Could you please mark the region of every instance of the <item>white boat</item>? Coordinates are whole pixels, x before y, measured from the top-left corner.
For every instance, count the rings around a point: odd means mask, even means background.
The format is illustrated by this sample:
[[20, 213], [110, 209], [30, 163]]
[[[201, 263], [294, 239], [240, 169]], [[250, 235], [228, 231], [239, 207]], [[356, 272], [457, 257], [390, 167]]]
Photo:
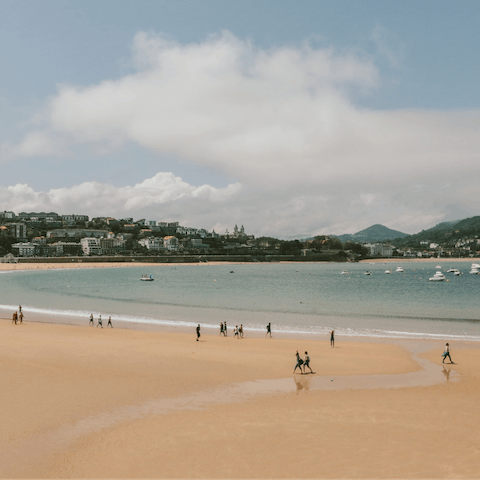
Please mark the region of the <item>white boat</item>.
[[372, 272], [371, 271], [367, 271], [363, 274], [368, 275], [372, 275]]
[[452, 268], [449, 268], [444, 272], [449, 273], [454, 273], [456, 269]]
[[429, 281], [445, 281], [446, 279], [445, 275], [441, 272], [437, 272], [433, 275], [434, 276], [429, 278]]
[[453, 273], [455, 276], [460, 276], [461, 274], [461, 272], [459, 270], [455, 269], [454, 268]]
[[403, 273], [404, 271], [404, 269], [400, 266], [398, 266], [396, 270], [396, 272], [398, 272]]
[[393, 273], [393, 270], [386, 270], [385, 272], [386, 274], [390, 274]]
[[154, 281], [154, 279], [152, 275], [150, 275], [144, 274], [146, 275], [141, 275], [143, 276], [139, 279], [142, 281]]
[[480, 274], [480, 270], [478, 268], [474, 268], [472, 267], [469, 273], [472, 274]]
[[339, 274], [344, 275], [348, 275], [348, 272], [344, 270], [341, 270], [343, 271]]
[[434, 268], [439, 269], [443, 268], [439, 265], [438, 265]]
[[472, 263], [472, 269], [474, 268], [476, 269], [480, 269], [480, 264], [474, 263]]

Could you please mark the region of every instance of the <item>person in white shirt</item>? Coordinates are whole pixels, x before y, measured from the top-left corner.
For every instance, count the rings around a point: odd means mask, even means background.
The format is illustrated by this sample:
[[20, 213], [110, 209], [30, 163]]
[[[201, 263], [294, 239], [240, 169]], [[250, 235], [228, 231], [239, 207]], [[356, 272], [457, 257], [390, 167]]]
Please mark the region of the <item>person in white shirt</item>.
[[314, 373], [309, 365], [310, 359], [310, 358], [307, 351], [305, 351], [304, 361], [303, 366], [303, 371], [305, 374], [305, 368], [308, 367], [310, 371], [310, 373]]

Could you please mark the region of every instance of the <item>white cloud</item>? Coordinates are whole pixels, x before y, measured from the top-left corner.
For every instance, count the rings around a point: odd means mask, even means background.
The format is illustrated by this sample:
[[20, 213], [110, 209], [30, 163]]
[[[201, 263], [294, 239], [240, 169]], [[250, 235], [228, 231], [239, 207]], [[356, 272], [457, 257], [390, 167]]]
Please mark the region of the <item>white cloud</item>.
[[87, 182], [68, 188], [52, 189], [47, 192], [37, 192], [25, 184], [19, 184], [0, 189], [0, 203], [8, 210], [13, 209], [18, 213], [25, 210], [30, 211], [85, 212], [92, 216], [115, 215], [119, 217], [127, 215], [140, 213], [145, 209], [162, 207], [164, 209], [173, 202], [185, 201], [195, 203], [199, 201], [208, 203], [213, 209], [215, 204], [224, 202], [241, 191], [241, 184], [231, 184], [224, 188], [216, 188], [206, 185], [195, 187], [183, 181], [169, 172], [162, 172], [133, 186], [117, 187], [97, 182]]
[[[25, 189], [14, 198], [22, 205], [33, 199], [77, 210], [83, 205], [98, 211], [99, 201], [105, 202], [104, 210], [120, 207], [132, 211], [175, 200], [179, 205], [169, 205], [172, 212], [187, 199], [197, 199], [194, 212], [214, 209], [203, 217], [215, 224], [227, 207], [244, 221], [256, 226], [257, 232], [276, 234], [356, 231], [375, 223], [388, 223], [391, 228], [401, 229], [399, 225], [419, 225], [420, 219], [440, 219], [457, 204], [462, 212], [476, 208], [476, 200], [464, 192], [475, 189], [480, 170], [480, 139], [478, 122], [473, 122], [468, 113], [413, 111], [374, 111], [356, 107], [354, 99], [373, 90], [381, 83], [381, 76], [372, 58], [326, 49], [282, 47], [264, 51], [225, 32], [199, 43], [184, 45], [143, 33], [137, 34], [132, 47], [136, 73], [88, 87], [61, 85], [56, 96], [48, 101], [40, 127], [29, 132], [18, 146], [3, 145], [4, 156], [64, 155], [76, 145], [90, 145], [96, 154], [114, 151], [131, 142], [161, 155], [172, 154], [237, 179], [243, 186], [243, 195], [236, 196], [236, 187], [217, 190], [207, 186], [196, 188], [164, 177], [147, 180], [140, 186], [113, 189], [113, 201], [103, 194], [114, 188], [91, 183], [41, 194]], [[236, 204], [214, 202], [219, 195], [236, 198]], [[384, 32], [377, 29], [373, 37], [379, 45], [384, 45]], [[391, 54], [383, 48], [381, 55]]]

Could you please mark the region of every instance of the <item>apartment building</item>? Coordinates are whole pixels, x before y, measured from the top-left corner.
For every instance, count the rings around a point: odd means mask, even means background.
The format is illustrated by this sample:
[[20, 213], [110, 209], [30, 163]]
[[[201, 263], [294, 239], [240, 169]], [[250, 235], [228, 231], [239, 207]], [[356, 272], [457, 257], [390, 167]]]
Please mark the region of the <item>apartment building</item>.
[[11, 236], [18, 239], [25, 239], [26, 241], [27, 235], [27, 228], [25, 224], [23, 223], [10, 223], [6, 225], [8, 229]]
[[122, 239], [109, 236], [109, 238], [101, 238], [99, 244], [101, 251], [103, 255], [113, 255], [125, 251], [126, 245], [126, 241]]
[[164, 242], [162, 238], [154, 237], [150, 237], [146, 238], [140, 239], [138, 243], [149, 250], [156, 251], [165, 249], [164, 248]]
[[164, 248], [170, 251], [177, 251], [179, 246], [178, 239], [174, 236], [168, 236], [164, 237], [163, 242]]
[[86, 238], [82, 238], [80, 241], [82, 248], [83, 254], [88, 256], [89, 255], [100, 255], [102, 254], [102, 250], [100, 244], [100, 239], [98, 238], [92, 237], [88, 237]]
[[33, 243], [27, 242], [21, 242], [12, 245], [12, 251], [14, 255], [21, 257], [31, 257], [36, 255], [38, 251], [38, 245]]

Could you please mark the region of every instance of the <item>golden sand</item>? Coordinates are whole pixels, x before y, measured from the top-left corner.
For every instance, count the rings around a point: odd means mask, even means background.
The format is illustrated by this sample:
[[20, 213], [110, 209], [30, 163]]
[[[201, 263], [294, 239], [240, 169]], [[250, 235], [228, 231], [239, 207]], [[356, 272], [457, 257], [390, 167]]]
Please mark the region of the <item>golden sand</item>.
[[[452, 345], [452, 356], [456, 363], [443, 372], [440, 358], [443, 342], [434, 341], [415, 343], [423, 348], [418, 360], [407, 347], [414, 343], [343, 342], [338, 338], [336, 347], [331, 349], [327, 341], [257, 338], [234, 339], [205, 334], [196, 343], [195, 334], [152, 332], [33, 323], [14, 326], [9, 320], [0, 320], [0, 389], [1, 393], [0, 474], [2, 478], [446, 478], [478, 478], [480, 453], [479, 414], [480, 374], [480, 349], [473, 344]], [[315, 375], [292, 375], [296, 350], [309, 351]], [[414, 378], [425, 378], [425, 385], [415, 385]], [[427, 372], [421, 362], [429, 365]]]

